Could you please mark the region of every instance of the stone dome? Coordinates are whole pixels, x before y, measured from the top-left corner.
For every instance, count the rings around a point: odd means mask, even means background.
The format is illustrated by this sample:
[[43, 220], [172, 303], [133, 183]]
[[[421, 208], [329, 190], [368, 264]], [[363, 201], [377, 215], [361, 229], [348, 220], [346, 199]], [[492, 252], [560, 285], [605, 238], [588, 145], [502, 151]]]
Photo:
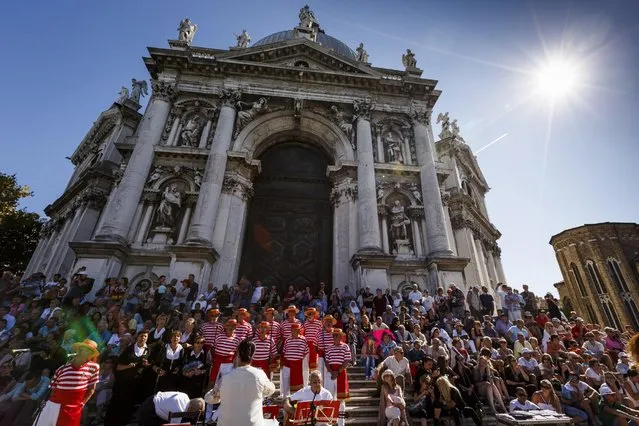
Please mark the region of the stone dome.
[[[355, 52], [343, 42], [322, 32], [318, 32], [316, 38], [318, 44], [333, 51], [338, 54], [354, 60], [356, 59]], [[286, 30], [284, 31], [277, 32], [267, 36], [252, 44], [252, 46], [259, 46], [277, 43], [283, 41], [295, 39], [295, 35], [294, 30]]]

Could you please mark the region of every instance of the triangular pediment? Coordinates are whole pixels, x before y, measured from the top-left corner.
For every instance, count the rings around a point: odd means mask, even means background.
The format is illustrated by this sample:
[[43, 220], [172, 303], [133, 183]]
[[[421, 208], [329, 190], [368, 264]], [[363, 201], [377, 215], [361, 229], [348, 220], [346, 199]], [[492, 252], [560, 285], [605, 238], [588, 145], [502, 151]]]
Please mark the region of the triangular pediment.
[[359, 74], [363, 76], [380, 76], [379, 72], [374, 70], [367, 64], [348, 58], [309, 40], [303, 39], [296, 39], [283, 42], [240, 49], [232, 49], [222, 54], [217, 55], [218, 62], [247, 63], [259, 63], [271, 66], [288, 68], [301, 67], [316, 71], [335, 72], [353, 74]]

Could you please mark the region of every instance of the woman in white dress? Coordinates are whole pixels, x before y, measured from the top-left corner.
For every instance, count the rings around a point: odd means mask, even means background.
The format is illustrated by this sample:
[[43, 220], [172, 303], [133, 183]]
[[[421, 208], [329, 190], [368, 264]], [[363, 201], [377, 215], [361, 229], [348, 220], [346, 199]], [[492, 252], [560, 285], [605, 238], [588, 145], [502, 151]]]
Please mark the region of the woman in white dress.
[[393, 426], [408, 425], [405, 408], [406, 406], [401, 387], [397, 384], [394, 373], [390, 369], [386, 369], [382, 375], [382, 388], [380, 402], [380, 411], [378, 421], [378, 426]]

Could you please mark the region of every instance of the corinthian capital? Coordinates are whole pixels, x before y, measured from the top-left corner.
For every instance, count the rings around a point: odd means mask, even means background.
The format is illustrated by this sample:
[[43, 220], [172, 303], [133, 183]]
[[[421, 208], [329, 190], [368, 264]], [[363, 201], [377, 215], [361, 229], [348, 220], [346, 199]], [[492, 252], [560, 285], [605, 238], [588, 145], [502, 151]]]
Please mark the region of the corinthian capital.
[[153, 98], [165, 101], [170, 101], [174, 98], [176, 94], [175, 85], [174, 83], [169, 83], [162, 81], [152, 80], [152, 84]]
[[432, 113], [432, 109], [420, 109], [412, 105], [410, 110], [409, 115], [413, 125], [418, 124], [426, 125], [430, 125], [430, 121]]
[[236, 107], [237, 102], [239, 102], [241, 97], [241, 89], [221, 89], [219, 96], [221, 100], [223, 105], [227, 106]]
[[359, 118], [369, 121], [371, 120], [371, 114], [374, 109], [374, 105], [371, 101], [367, 100], [354, 100], [353, 104], [355, 115]]

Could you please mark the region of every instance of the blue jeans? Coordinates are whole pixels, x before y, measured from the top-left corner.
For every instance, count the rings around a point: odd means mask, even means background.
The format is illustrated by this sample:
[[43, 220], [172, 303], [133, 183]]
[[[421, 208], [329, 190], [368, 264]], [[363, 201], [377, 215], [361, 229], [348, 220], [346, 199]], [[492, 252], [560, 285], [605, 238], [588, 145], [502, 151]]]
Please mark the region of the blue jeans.
[[365, 374], [366, 377], [371, 377], [373, 376], [373, 372], [376, 366], [376, 361], [374, 357], [370, 356], [367, 356], [362, 359], [364, 360]]

